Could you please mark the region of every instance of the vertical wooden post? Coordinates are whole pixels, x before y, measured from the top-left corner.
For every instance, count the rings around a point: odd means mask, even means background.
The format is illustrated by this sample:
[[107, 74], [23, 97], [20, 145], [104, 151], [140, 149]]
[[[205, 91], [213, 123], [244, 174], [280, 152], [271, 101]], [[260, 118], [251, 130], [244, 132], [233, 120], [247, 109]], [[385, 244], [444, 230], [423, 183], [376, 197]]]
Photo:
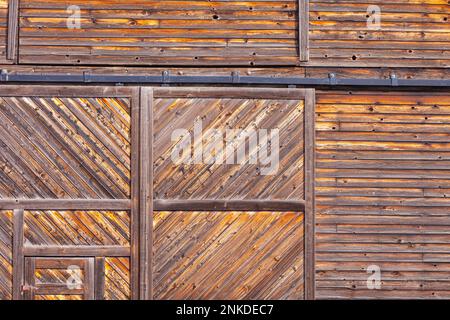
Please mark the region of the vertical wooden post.
[[24, 209], [15, 209], [13, 215], [13, 277], [12, 281], [13, 291], [13, 300], [22, 300], [22, 295], [21, 288], [24, 283], [24, 256], [23, 252], [24, 236]]
[[305, 100], [305, 186], [305, 198], [306, 202], [305, 207], [305, 257], [304, 261], [305, 265], [305, 297], [307, 300], [311, 300], [315, 299], [315, 90], [311, 89], [306, 91]]
[[95, 295], [94, 299], [97, 300], [103, 300], [105, 299], [104, 294], [105, 296], [105, 258], [103, 257], [96, 257], [95, 260]]
[[141, 219], [140, 234], [141, 241], [140, 244], [141, 248], [140, 252], [141, 260], [140, 264], [141, 268], [140, 272], [141, 276], [141, 297], [144, 301], [153, 299], [152, 259], [153, 253], [153, 88], [141, 88], [140, 139], [140, 215]]
[[303, 62], [309, 61], [309, 0], [298, 0], [298, 36], [299, 58], [302, 63]]
[[24, 293], [23, 298], [23, 299], [28, 300], [34, 300], [35, 296], [34, 288], [35, 284], [35, 259], [37, 258], [31, 257], [26, 257], [28, 258], [24, 259], [25, 263], [24, 277], [25, 283], [23, 283], [27, 285], [31, 288]]
[[18, 57], [18, 52], [19, 30], [19, 0], [8, 0], [8, 20], [7, 43], [7, 60], [11, 60], [15, 63], [17, 63]]
[[130, 262], [131, 300], [139, 300], [140, 282], [139, 278], [140, 262], [139, 252], [140, 240], [139, 238], [140, 226], [139, 190], [140, 186], [139, 162], [140, 156], [139, 149], [140, 141], [139, 132], [140, 119], [140, 88], [134, 88], [131, 100], [131, 201], [132, 205], [131, 212], [131, 223], [130, 227], [131, 241], [131, 260]]
[[84, 262], [84, 295], [84, 300], [94, 300], [95, 298], [95, 258], [87, 258]]

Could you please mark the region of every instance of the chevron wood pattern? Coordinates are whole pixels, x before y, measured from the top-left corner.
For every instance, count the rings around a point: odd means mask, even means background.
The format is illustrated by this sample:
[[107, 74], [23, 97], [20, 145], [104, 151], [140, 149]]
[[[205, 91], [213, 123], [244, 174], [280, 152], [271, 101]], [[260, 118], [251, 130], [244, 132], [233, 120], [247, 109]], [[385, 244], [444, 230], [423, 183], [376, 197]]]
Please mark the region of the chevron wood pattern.
[[12, 298], [12, 233], [12, 211], [0, 211], [0, 300], [8, 300]]
[[91, 211], [26, 211], [24, 216], [25, 222], [25, 243], [32, 245], [111, 245], [130, 246], [130, 219], [129, 212]]
[[304, 294], [303, 285], [303, 252], [304, 248], [303, 235], [303, 213], [283, 212], [156, 212], [154, 216], [154, 292], [157, 299], [302, 299]]
[[122, 98], [69, 98], [3, 97], [0, 102], [0, 198], [130, 198], [130, 100]]
[[[155, 197], [163, 199], [303, 199], [304, 193], [303, 121], [304, 105], [302, 100], [288, 100], [212, 98], [161, 98], [154, 101], [154, 125], [155, 139], [154, 143], [155, 175], [154, 181]], [[207, 146], [212, 138], [205, 133], [210, 129], [225, 130], [229, 129], [240, 130], [247, 133], [259, 129], [279, 129], [280, 152], [279, 157], [279, 169], [275, 175], [261, 175], [261, 163], [250, 165], [248, 156], [245, 164], [185, 164], [175, 165], [171, 158], [171, 154], [178, 141], [172, 141], [172, 133], [178, 129], [187, 129], [194, 137], [194, 124], [201, 120], [204, 134], [203, 145]], [[246, 143], [247, 154], [257, 154], [255, 149], [249, 150], [248, 139], [235, 139], [237, 149]], [[199, 147], [199, 143], [193, 142], [194, 149]]]

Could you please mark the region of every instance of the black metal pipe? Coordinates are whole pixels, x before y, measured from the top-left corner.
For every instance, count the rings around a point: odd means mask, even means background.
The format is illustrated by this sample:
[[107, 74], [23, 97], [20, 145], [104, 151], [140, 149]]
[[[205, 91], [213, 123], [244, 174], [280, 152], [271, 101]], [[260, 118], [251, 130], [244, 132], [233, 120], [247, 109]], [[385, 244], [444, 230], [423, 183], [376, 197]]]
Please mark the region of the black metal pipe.
[[275, 85], [298, 86], [356, 86], [365, 87], [369, 86], [384, 87], [450, 87], [450, 79], [398, 79], [394, 74], [388, 79], [373, 79], [339, 78], [332, 74], [327, 78], [278, 77], [250, 76], [240, 76], [238, 73], [234, 72], [229, 76], [200, 75], [196, 76], [172, 75], [166, 70], [161, 76], [129, 75], [105, 75], [85, 73], [81, 75], [51, 74], [37, 74], [15, 73], [10, 74], [4, 71], [0, 74], [0, 83], [87, 83], [132, 84], [177, 85], [202, 84], [233, 85]]

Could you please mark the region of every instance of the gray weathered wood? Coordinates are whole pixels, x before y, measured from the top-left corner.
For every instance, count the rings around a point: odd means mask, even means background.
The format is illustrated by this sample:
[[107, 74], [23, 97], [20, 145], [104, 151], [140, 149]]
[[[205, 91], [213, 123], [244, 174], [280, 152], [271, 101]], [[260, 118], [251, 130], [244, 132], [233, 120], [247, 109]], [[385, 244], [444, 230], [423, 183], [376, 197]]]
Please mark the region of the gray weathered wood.
[[22, 295], [21, 288], [23, 284], [24, 272], [24, 255], [23, 251], [24, 237], [24, 209], [15, 209], [13, 215], [14, 213], [13, 220], [13, 300], [22, 300]]

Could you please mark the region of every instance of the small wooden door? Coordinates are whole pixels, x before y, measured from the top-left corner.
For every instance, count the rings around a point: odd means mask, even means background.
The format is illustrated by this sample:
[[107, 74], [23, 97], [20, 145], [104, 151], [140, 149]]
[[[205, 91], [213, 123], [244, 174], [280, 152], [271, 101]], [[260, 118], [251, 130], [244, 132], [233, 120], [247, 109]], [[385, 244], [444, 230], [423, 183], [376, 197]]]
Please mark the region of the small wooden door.
[[25, 282], [22, 289], [24, 300], [94, 300], [94, 270], [95, 258], [53, 258], [25, 257]]

